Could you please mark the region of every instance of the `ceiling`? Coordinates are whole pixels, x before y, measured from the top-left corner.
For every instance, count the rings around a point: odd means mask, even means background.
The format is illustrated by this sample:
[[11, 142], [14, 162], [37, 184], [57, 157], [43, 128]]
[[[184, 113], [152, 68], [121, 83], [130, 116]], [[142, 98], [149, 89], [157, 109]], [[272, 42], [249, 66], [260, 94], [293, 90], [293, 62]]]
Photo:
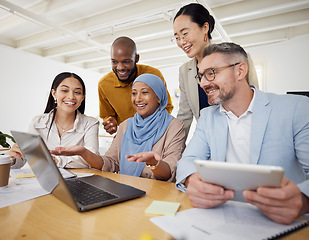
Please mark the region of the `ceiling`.
[[187, 56], [170, 40], [173, 35], [173, 25], [172, 20], [179, 8], [190, 2], [199, 2], [208, 8], [216, 20], [216, 27], [213, 33], [213, 42], [228, 41], [233, 41], [247, 48], [262, 45], [285, 41], [300, 35], [309, 34], [309, 0], [207, 0], [191, 1], [169, 0], [58, 0], [0, 0], [0, 44], [14, 48], [21, 51], [30, 52], [40, 56], [105, 74], [111, 70], [110, 59], [110, 46], [114, 39], [120, 36], [128, 36], [135, 40], [140, 58], [140, 63], [146, 64], [160, 68], [179, 65], [189, 60]]

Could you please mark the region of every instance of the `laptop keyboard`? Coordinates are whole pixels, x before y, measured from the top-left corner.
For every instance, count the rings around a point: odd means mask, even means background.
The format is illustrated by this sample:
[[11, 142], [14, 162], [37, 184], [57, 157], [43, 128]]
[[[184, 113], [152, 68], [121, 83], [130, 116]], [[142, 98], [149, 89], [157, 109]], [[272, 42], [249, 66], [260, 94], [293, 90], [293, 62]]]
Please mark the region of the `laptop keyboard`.
[[80, 204], [84, 205], [88, 205], [116, 198], [118, 197], [116, 196], [96, 187], [93, 186], [85, 182], [78, 179], [71, 179], [66, 181], [66, 183], [70, 191], [75, 198]]

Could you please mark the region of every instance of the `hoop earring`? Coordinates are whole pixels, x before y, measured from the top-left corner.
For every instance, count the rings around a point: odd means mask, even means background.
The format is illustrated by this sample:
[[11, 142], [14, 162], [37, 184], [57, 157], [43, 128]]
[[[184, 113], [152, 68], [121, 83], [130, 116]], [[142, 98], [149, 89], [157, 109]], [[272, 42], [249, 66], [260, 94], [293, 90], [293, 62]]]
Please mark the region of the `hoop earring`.
[[204, 41], [207, 42], [208, 38], [207, 37], [207, 33], [204, 38]]

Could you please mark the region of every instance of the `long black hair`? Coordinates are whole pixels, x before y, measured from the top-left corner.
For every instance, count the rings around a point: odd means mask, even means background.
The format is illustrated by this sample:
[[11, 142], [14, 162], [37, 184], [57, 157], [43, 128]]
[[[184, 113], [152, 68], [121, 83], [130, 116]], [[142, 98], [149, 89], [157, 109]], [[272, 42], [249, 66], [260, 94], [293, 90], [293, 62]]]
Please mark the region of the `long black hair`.
[[190, 16], [192, 22], [194, 22], [198, 24], [201, 29], [207, 21], [208, 25], [209, 24], [208, 38], [212, 40], [211, 33], [213, 31], [215, 23], [215, 21], [212, 15], [211, 16], [209, 12], [203, 5], [196, 3], [191, 3], [187, 5], [186, 5], [181, 8], [180, 9], [175, 16], [173, 22], [175, 21], [177, 17], [181, 15], [185, 15]]
[[[55, 92], [56, 90], [60, 84], [64, 79], [72, 77], [76, 79], [81, 83], [82, 87], [82, 91], [84, 96], [85, 96], [86, 91], [84, 82], [77, 74], [68, 72], [62, 72], [56, 76], [52, 83], [48, 100], [44, 113], [48, 113], [52, 110], [54, 110], [52, 121], [49, 128], [48, 134], [48, 136], [52, 125], [55, 118], [56, 113], [57, 109], [57, 104], [56, 104], [53, 96], [52, 95], [52, 88]], [[83, 114], [84, 114], [85, 108], [85, 97], [78, 108], [79, 112]]]

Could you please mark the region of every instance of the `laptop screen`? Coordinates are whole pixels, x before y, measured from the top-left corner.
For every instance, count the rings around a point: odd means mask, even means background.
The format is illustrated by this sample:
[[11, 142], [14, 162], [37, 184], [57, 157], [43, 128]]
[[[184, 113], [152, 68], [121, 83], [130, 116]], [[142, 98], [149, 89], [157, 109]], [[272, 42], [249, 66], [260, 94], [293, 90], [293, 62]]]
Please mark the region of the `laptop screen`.
[[30, 166], [38, 181], [43, 188], [73, 208], [78, 209], [77, 206], [69, 192], [63, 178], [56, 165], [47, 147], [42, 138], [38, 135], [15, 131], [11, 131], [12, 134]]
[[41, 186], [47, 191], [51, 193], [54, 189], [59, 183], [58, 173], [56, 168], [49, 165], [54, 164], [53, 160], [46, 146], [41, 146], [46, 144], [41, 140], [39, 136], [35, 135], [25, 134], [14, 132], [14, 135], [18, 135], [17, 140], [18, 138], [18, 145], [21, 150], [26, 158], [33, 172], [37, 178]]

